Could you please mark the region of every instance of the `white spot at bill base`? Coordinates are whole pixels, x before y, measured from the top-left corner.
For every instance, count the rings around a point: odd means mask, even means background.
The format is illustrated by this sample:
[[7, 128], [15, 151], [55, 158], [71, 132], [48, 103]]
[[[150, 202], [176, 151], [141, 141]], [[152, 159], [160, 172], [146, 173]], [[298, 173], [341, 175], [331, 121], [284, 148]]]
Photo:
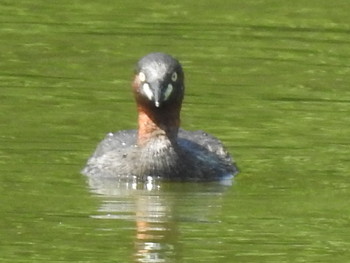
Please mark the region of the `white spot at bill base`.
[[168, 85], [164, 93], [164, 100], [167, 100], [171, 94], [173, 90], [173, 86], [172, 84], [168, 84]]
[[151, 99], [152, 101], [153, 96], [153, 93], [148, 83], [144, 83], [142, 86], [142, 89], [144, 93], [150, 101]]

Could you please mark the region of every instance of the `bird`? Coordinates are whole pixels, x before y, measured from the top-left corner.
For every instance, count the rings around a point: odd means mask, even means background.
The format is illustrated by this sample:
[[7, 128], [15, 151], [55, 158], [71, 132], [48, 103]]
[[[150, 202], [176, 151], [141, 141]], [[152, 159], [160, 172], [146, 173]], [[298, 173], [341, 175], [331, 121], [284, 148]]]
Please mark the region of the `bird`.
[[220, 141], [215, 137], [201, 130], [189, 131], [180, 128], [180, 115], [185, 89], [184, 81], [185, 77], [183, 69], [179, 61], [169, 54], [158, 52], [148, 54], [140, 59], [136, 64], [134, 78], [131, 85], [136, 104], [138, 115], [138, 130], [124, 130], [108, 134], [99, 144], [87, 163], [82, 172], [86, 175], [95, 179], [102, 178], [116, 179], [129, 178], [135, 178], [140, 181], [153, 180], [201, 182], [217, 181], [228, 177], [232, 177], [238, 173], [238, 169], [236, 163]]

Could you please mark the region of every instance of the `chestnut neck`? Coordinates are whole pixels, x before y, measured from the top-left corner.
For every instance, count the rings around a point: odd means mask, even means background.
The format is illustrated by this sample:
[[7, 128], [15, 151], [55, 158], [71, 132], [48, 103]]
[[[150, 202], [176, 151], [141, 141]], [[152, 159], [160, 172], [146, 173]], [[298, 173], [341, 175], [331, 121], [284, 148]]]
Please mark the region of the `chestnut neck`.
[[158, 108], [154, 107], [150, 107], [139, 104], [137, 105], [138, 112], [138, 137], [137, 144], [140, 146], [144, 146], [153, 139], [160, 138], [168, 140], [172, 143], [176, 143], [177, 136], [180, 123], [180, 111], [181, 105], [175, 105], [171, 104]]

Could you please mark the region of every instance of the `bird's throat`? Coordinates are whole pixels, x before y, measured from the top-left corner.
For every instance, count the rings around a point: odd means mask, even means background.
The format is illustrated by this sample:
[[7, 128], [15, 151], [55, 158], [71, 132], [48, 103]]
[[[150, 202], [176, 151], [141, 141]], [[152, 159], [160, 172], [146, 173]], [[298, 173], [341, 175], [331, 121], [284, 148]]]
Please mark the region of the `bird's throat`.
[[153, 139], [158, 138], [164, 136], [164, 139], [167, 139], [172, 142], [176, 142], [177, 135], [179, 127], [180, 121], [179, 111], [174, 110], [165, 112], [161, 110], [148, 110], [138, 106], [138, 140], [137, 142], [139, 146], [143, 146]]

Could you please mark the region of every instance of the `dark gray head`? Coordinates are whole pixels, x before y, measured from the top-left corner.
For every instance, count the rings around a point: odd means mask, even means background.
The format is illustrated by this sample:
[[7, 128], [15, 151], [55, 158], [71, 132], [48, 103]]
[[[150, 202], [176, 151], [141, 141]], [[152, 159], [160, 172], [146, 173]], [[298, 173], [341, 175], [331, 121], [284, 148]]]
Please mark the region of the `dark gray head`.
[[181, 104], [184, 92], [184, 74], [180, 63], [170, 55], [162, 53], [150, 53], [139, 60], [136, 66], [136, 74], [133, 86], [137, 102], [142, 102], [154, 107], [159, 108], [165, 105]]

